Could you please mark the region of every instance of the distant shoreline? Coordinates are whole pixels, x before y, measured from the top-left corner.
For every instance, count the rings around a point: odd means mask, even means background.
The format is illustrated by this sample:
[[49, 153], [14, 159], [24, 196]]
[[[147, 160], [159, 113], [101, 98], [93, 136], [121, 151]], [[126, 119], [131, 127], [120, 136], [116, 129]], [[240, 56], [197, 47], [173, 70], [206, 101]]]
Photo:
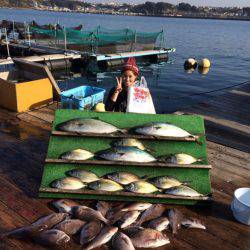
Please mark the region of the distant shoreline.
[[109, 15], [130, 16], [149, 17], [160, 17], [165, 18], [163, 17], [170, 18], [177, 18], [186, 19], [184, 18], [191, 19], [203, 19], [218, 20], [222, 20], [241, 21], [250, 21], [250, 16], [242, 17], [215, 17], [211, 16], [209, 17], [195, 16], [189, 15], [185, 16], [181, 16], [163, 15], [147, 15], [132, 13], [131, 14], [127, 13], [126, 14], [122, 13], [111, 13], [95, 12], [97, 13], [89, 12], [70, 11], [54, 10], [44, 10], [32, 8], [20, 8], [4, 7], [0, 7], [0, 9], [5, 9], [24, 10], [30, 10], [43, 11], [54, 12], [73, 13], [85, 14], [102, 15]]

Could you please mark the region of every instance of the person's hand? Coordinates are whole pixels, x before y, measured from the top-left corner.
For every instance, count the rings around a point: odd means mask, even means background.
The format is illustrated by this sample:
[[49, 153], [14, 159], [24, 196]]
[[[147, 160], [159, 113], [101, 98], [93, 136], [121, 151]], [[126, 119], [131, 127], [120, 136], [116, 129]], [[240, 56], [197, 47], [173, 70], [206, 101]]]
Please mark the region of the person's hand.
[[117, 83], [116, 90], [114, 90], [118, 93], [120, 93], [122, 90], [122, 77], [118, 77], [120, 78], [116, 77]]

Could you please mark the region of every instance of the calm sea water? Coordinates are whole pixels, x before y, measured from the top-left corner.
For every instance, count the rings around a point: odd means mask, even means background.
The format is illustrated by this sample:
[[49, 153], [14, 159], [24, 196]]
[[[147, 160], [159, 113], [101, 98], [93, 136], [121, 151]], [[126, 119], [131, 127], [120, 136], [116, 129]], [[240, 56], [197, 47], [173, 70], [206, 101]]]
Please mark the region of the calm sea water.
[[[221, 92], [206, 93], [208, 92], [235, 85], [250, 80], [250, 22], [242, 21], [234, 21], [191, 19], [183, 19], [152, 17], [138, 17], [107, 15], [93, 15], [89, 14], [49, 12], [45, 11], [0, 9], [0, 19], [7, 19], [17, 21], [35, 21], [42, 24], [60, 22], [60, 24], [68, 27], [83, 24], [85, 29], [92, 28], [98, 25], [110, 28], [117, 29], [128, 27], [144, 31], [157, 31], [164, 29], [167, 47], [172, 47], [176, 48], [176, 52], [170, 55], [170, 59], [168, 63], [140, 65], [141, 75], [144, 75], [151, 90], [157, 113], [172, 112], [192, 104], [203, 101], [220, 93]], [[184, 71], [183, 66], [184, 60], [190, 57], [201, 59], [206, 57], [211, 60], [212, 66], [206, 75], [200, 74], [197, 70], [190, 74]], [[102, 87], [108, 90], [115, 84], [115, 76], [119, 74], [119, 71], [115, 72], [106, 72], [97, 74], [96, 78], [91, 79], [84, 78], [79, 81], [84, 84], [91, 84]], [[61, 88], [69, 87], [65, 85]], [[79, 82], [78, 78], [75, 82]]]

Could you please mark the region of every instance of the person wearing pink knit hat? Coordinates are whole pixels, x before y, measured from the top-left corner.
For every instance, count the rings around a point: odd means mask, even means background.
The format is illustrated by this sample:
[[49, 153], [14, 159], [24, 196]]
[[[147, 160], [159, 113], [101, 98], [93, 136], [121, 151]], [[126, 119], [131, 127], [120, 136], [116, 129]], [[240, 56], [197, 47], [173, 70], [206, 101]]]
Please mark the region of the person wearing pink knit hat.
[[126, 112], [127, 104], [127, 93], [128, 87], [130, 87], [134, 86], [137, 81], [137, 80], [139, 73], [139, 69], [136, 63], [136, 62], [135, 58], [129, 58], [125, 63], [122, 70], [122, 76], [118, 78], [119, 77], [116, 77], [117, 83], [116, 87], [113, 87], [110, 91], [107, 99], [106, 106], [106, 111]]

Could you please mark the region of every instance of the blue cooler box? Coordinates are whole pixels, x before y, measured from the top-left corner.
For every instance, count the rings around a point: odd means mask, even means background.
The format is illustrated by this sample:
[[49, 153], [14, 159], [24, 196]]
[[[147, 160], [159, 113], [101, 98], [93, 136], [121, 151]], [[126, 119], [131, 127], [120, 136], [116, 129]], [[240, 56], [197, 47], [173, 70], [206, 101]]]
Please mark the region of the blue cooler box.
[[82, 86], [61, 92], [61, 100], [62, 108], [69, 109], [77, 109], [81, 110], [90, 109], [96, 105], [98, 103], [103, 102], [105, 91], [105, 89], [89, 86]]

